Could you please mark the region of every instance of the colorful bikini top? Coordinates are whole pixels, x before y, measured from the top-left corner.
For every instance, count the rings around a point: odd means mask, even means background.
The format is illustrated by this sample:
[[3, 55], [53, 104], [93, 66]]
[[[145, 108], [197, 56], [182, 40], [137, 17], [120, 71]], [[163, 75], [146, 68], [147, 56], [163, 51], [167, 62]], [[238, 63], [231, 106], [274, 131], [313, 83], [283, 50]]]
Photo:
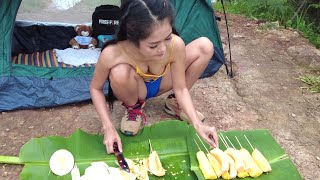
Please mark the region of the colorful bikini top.
[[167, 64], [163, 73], [159, 75], [149, 74], [143, 73], [143, 72], [136, 63], [126, 52], [119, 43], [117, 43], [121, 49], [129, 58], [135, 65], [136, 73], [142, 77], [145, 82], [148, 82], [152, 80], [155, 81], [159, 78], [165, 75], [168, 70], [169, 68], [170, 70], [170, 66], [172, 58], [172, 54], [174, 46], [174, 37], [173, 35], [172, 40], [171, 49], [169, 57], [170, 62]]

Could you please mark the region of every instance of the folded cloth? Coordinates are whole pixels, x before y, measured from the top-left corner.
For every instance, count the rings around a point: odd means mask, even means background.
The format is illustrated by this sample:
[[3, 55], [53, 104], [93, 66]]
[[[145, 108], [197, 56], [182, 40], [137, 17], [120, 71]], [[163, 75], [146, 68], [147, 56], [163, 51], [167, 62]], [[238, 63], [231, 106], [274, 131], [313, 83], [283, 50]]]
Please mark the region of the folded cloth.
[[98, 60], [100, 53], [101, 49], [100, 48], [90, 49], [78, 49], [68, 48], [63, 50], [55, 49], [53, 50], [55, 51], [58, 61], [58, 62], [62, 62], [66, 64], [74, 65], [75, 66], [79, 66], [83, 64], [95, 64]]

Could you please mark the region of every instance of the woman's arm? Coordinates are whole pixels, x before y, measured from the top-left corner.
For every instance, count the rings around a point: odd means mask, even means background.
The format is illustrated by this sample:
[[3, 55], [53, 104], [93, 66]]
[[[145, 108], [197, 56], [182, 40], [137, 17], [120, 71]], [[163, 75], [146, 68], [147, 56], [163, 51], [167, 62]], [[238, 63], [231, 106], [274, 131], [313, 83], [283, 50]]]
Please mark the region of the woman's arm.
[[108, 66], [104, 63], [106, 59], [105, 54], [107, 53], [102, 52], [96, 65], [95, 68], [93, 77], [91, 81], [90, 88], [91, 97], [94, 105], [102, 123], [104, 129], [108, 126], [112, 126], [108, 113], [108, 107], [103, 90], [106, 81], [107, 81], [110, 69], [109, 70]]
[[186, 69], [185, 65], [186, 57], [185, 45], [181, 38], [176, 37], [175, 53], [173, 57], [173, 61], [171, 67], [171, 72], [173, 88], [178, 103], [182, 109], [188, 117], [193, 125], [197, 131], [210, 145], [214, 147], [218, 144], [217, 141], [217, 137], [216, 132], [214, 127], [209, 127], [204, 125], [199, 118], [195, 109], [193, 105], [191, 97], [188, 89], [186, 84], [185, 73]]
[[93, 104], [98, 114], [103, 127], [104, 133], [104, 141], [108, 153], [113, 153], [113, 147], [112, 147], [114, 142], [117, 142], [120, 152], [122, 152], [122, 146], [121, 141], [111, 121], [109, 114], [109, 108], [107, 104], [103, 90], [105, 83], [108, 79], [111, 67], [112, 67], [110, 62], [111, 62], [114, 61], [112, 57], [112, 53], [108, 52], [108, 48], [105, 48], [102, 52], [96, 65], [93, 77], [91, 81], [90, 88], [90, 92]]
[[173, 90], [177, 99], [178, 103], [189, 118], [194, 126], [198, 126], [201, 122], [197, 115], [196, 111], [193, 105], [190, 94], [189, 95], [189, 90], [187, 89], [185, 77], [185, 64], [186, 54], [184, 42], [183, 43], [182, 39], [176, 36], [175, 49], [174, 48], [175, 53], [173, 57], [173, 61], [171, 65], [171, 70], [172, 78]]

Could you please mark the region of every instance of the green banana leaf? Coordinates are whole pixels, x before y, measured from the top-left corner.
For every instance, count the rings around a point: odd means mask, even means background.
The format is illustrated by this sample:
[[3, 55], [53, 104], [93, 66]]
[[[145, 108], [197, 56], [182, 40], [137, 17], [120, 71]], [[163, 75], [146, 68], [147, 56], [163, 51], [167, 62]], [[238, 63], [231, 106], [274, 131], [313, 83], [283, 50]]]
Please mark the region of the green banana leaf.
[[[139, 135], [132, 137], [123, 136], [120, 132], [123, 145], [123, 153], [125, 157], [133, 160], [147, 158], [150, 152], [149, 141], [150, 138], [153, 150], [157, 150], [163, 166], [167, 171], [165, 177], [157, 177], [149, 175], [150, 179], [181, 179], [185, 180], [192, 179], [204, 179], [195, 156], [198, 149], [193, 139], [197, 140], [200, 147], [205, 151], [204, 147], [196, 136], [194, 128], [186, 123], [176, 120], [169, 120], [160, 122], [144, 128]], [[73, 155], [76, 163], [80, 170], [82, 176], [85, 170], [93, 161], [104, 161], [110, 166], [117, 167], [115, 156], [106, 154], [105, 147], [102, 135], [91, 135], [78, 129], [68, 138], [53, 136], [32, 139], [23, 146], [20, 151], [19, 157], [9, 157], [7, 163], [25, 164], [20, 176], [20, 180], [31, 179], [71, 179], [70, 173], [64, 176], [56, 176], [50, 171], [49, 164], [49, 159], [54, 152], [59, 149], [68, 149]], [[244, 138], [243, 133], [247, 136], [251, 143], [262, 152], [270, 162], [273, 170], [268, 174], [264, 174], [256, 179], [302, 179], [295, 167], [283, 150], [276, 142], [267, 130], [256, 130], [254, 131], [237, 131], [223, 132], [222, 134], [229, 137], [234, 146], [239, 146], [233, 137], [237, 135], [243, 147], [250, 150], [250, 147]], [[220, 141], [221, 150], [225, 148]], [[0, 160], [0, 164], [5, 162]]]
[[[257, 130], [245, 131], [238, 131], [234, 130], [226, 132], [219, 132], [219, 136], [224, 138], [226, 140], [227, 146], [238, 149], [243, 148], [247, 149], [251, 153], [253, 149], [245, 138], [245, 135], [253, 147], [258, 149], [265, 157], [271, 165], [272, 171], [268, 173], [264, 173], [256, 179], [270, 180], [279, 179], [301, 180], [302, 178], [299, 173], [295, 166], [289, 158], [285, 152], [277, 143], [268, 130], [262, 129]], [[195, 130], [190, 128], [190, 132], [191, 136], [188, 136], [188, 145], [190, 157], [191, 166], [191, 170], [194, 171], [198, 178], [198, 179], [203, 180], [205, 179], [200, 170], [197, 159], [195, 154], [199, 151], [199, 149], [207, 153], [209, 149], [209, 144], [201, 143], [205, 141], [204, 140], [197, 138]], [[226, 146], [219, 137], [219, 148], [224, 151], [228, 148]], [[246, 178], [240, 178], [243, 179], [253, 179], [248, 177]], [[238, 138], [239, 142], [237, 141], [236, 137]]]

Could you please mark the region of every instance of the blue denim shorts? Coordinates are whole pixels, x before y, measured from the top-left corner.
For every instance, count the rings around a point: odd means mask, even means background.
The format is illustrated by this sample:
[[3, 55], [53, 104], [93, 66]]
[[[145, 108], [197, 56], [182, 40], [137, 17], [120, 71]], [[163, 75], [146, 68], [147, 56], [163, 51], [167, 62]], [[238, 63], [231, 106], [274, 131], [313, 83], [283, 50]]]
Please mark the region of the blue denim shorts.
[[145, 83], [147, 90], [147, 94], [146, 99], [153, 98], [151, 97], [156, 97], [157, 93], [158, 94], [160, 87], [160, 82], [161, 84], [162, 77], [159, 77], [159, 78], [153, 81], [152, 79], [150, 82], [145, 82]]

